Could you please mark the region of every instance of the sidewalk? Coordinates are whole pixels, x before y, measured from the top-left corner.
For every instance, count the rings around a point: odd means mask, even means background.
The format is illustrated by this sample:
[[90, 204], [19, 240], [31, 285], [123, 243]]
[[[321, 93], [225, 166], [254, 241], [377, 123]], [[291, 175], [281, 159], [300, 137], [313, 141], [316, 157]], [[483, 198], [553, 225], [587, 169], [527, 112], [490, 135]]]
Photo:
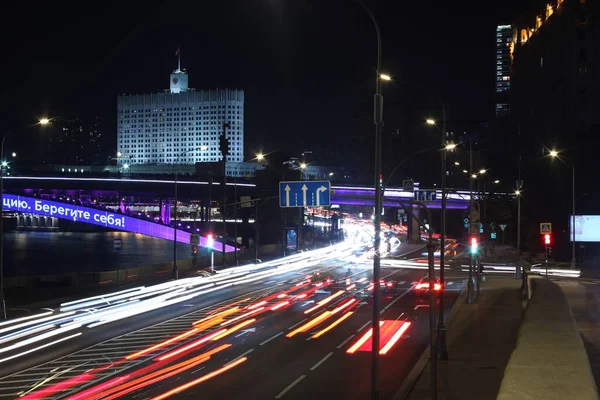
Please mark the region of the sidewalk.
[[[521, 280], [505, 277], [490, 277], [487, 283], [481, 283], [481, 300], [475, 304], [465, 304], [465, 291], [458, 299], [448, 323], [447, 341], [449, 361], [438, 361], [438, 399], [467, 400], [479, 400], [496, 399], [503, 378], [504, 372], [516, 344], [523, 313], [523, 305], [520, 294]], [[411, 400], [432, 399], [431, 391], [430, 368], [429, 362], [406, 398]], [[429, 350], [423, 356], [428, 357]]]

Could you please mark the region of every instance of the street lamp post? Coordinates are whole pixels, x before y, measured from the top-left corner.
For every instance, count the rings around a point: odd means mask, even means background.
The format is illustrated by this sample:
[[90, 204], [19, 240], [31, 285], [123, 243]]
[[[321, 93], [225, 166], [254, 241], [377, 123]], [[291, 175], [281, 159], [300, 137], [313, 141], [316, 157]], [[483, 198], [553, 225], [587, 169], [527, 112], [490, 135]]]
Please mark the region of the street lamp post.
[[444, 149], [441, 153], [441, 197], [441, 218], [440, 222], [441, 226], [440, 245], [440, 271], [439, 275], [442, 288], [439, 295], [439, 308], [436, 341], [436, 353], [438, 359], [443, 360], [447, 360], [448, 356], [446, 335], [447, 331], [444, 320], [444, 302], [445, 280], [445, 273], [444, 269], [445, 263], [445, 246], [446, 224], [446, 180], [447, 158], [447, 150], [445, 137], [446, 131], [446, 111], [443, 102], [440, 102], [442, 107], [442, 146]]
[[380, 242], [382, 199], [382, 158], [382, 125], [383, 97], [381, 91], [381, 80], [390, 80], [389, 76], [382, 74], [382, 43], [381, 32], [377, 21], [371, 10], [366, 6], [362, 0], [356, 0], [369, 15], [373, 23], [376, 32], [377, 42], [377, 60], [374, 102], [375, 146], [375, 200], [374, 235], [373, 279], [374, 281], [373, 296], [372, 321], [371, 378], [371, 395], [373, 400], [379, 399], [379, 355], [380, 333], [379, 324], [380, 310]]
[[[0, 304], [2, 316], [3, 319], [7, 319], [7, 313], [4, 289], [4, 273], [3, 244], [4, 240], [3, 219], [3, 206], [4, 202], [3, 191], [3, 180], [4, 170], [7, 166], [7, 164], [4, 160], [4, 145], [7, 138], [11, 133], [10, 131], [4, 134], [0, 143], [0, 157], [2, 157], [2, 163], [0, 166]], [[45, 126], [51, 123], [51, 119], [47, 118], [42, 118], [35, 124], [29, 126], [31, 127], [37, 125]], [[16, 157], [16, 153], [13, 152], [11, 156]]]
[[[237, 245], [237, 206], [238, 208], [237, 199], [237, 169], [244, 161], [238, 163], [234, 169], [234, 211], [234, 240], [235, 244], [234, 249], [234, 255], [236, 266], [239, 265]], [[262, 153], [258, 153], [255, 158], [247, 161], [251, 161], [255, 160], [260, 162], [264, 159], [264, 155]], [[258, 209], [256, 207], [256, 212]], [[256, 223], [256, 216], [255, 221]]]
[[576, 250], [575, 231], [575, 207], [576, 203], [575, 188], [575, 167], [573, 162], [569, 159], [561, 155], [555, 150], [550, 151], [550, 156], [553, 158], [557, 158], [564, 163], [572, 168], [572, 208], [571, 229], [570, 236], [571, 234], [572, 247], [572, 251], [571, 270], [576, 268]]
[[[3, 241], [4, 237], [3, 224], [3, 178], [5, 166], [3, 162], [0, 168], [0, 208], [1, 206], [0, 215], [0, 303], [2, 315], [3, 319], [7, 319], [7, 313], [5, 301], [4, 286], [4, 273], [3, 250]], [[4, 153], [4, 145], [5, 141], [9, 134], [10, 133], [6, 133], [2, 138], [0, 149], [0, 157], [3, 157]]]
[[[469, 233], [471, 233], [473, 224], [473, 204], [474, 206], [473, 197], [473, 164], [472, 145], [472, 141], [469, 137], [469, 180], [470, 204], [469, 208], [470, 212], [470, 216]], [[466, 301], [468, 305], [474, 303], [474, 288], [475, 284], [473, 280], [474, 256], [473, 251], [470, 252], [469, 273], [467, 285], [467, 296]]]
[[184, 156], [192, 152], [200, 150], [205, 150], [205, 147], [200, 147], [202, 148], [189, 150], [178, 155], [173, 165], [174, 183], [174, 220], [173, 251], [173, 261], [172, 274], [174, 279], [178, 279], [179, 276], [177, 262], [177, 238], [178, 222], [177, 218], [178, 196], [178, 175], [177, 166], [179, 162], [180, 157]]

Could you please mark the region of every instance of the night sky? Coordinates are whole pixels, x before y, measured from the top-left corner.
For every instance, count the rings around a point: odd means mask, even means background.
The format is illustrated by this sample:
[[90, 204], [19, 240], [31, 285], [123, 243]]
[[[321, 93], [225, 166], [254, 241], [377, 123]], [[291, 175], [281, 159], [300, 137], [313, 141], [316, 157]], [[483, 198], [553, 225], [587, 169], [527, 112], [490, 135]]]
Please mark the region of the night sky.
[[[177, 65], [175, 50], [181, 45], [182, 63], [190, 75], [190, 86], [197, 89], [222, 88], [240, 88], [246, 90], [246, 116], [245, 125], [247, 154], [259, 149], [305, 149], [316, 143], [336, 143], [360, 129], [352, 118], [358, 112], [370, 116], [375, 70], [375, 33], [368, 15], [351, 0], [222, 0], [217, 1], [134, 3], [72, 3], [46, 2], [24, 8], [12, 2], [6, 5], [2, 30], [4, 81], [1, 98], [2, 128], [24, 133], [21, 137], [39, 134], [24, 128], [42, 116], [100, 116], [106, 118], [109, 128], [116, 131], [116, 98], [118, 94], [158, 92], [168, 87], [169, 74]], [[385, 89], [386, 103], [437, 93], [443, 97], [451, 119], [483, 120], [493, 117], [495, 61], [495, 26], [499, 23], [510, 23], [521, 10], [511, 5], [525, 2], [516, 0], [499, 2], [422, 0], [410, 2], [365, 0], [379, 18], [384, 42], [384, 69], [397, 81]], [[402, 81], [431, 88], [429, 94], [403, 88]]]

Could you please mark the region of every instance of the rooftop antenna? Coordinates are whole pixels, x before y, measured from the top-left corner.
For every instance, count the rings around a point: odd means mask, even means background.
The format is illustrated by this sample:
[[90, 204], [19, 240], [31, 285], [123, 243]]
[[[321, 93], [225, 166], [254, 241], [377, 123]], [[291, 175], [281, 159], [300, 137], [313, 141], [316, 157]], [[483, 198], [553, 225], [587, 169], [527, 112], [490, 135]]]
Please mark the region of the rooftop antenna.
[[175, 54], [176, 55], [178, 56], [178, 65], [177, 72], [181, 72], [181, 58], [180, 51], [180, 47], [179, 45]]

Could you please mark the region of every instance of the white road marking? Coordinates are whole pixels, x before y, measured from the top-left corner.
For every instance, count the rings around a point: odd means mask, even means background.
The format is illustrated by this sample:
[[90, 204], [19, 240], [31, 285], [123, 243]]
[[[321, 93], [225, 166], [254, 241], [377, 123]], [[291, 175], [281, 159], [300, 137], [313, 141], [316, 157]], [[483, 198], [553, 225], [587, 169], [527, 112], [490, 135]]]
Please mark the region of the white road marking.
[[367, 322], [356, 331], [359, 332], [369, 325], [370, 323], [371, 325], [371, 321], [369, 321]]
[[313, 371], [317, 368], [323, 363], [330, 357], [333, 355], [333, 352], [330, 352], [322, 359], [312, 367], [311, 366], [310, 370]]
[[288, 330], [291, 330], [295, 328], [301, 324], [308, 320], [308, 318], [306, 318], [304, 319], [296, 324], [295, 324], [288, 328]]
[[266, 340], [259, 344], [261, 346], [280, 336], [285, 332], [281, 332], [277, 334]]
[[282, 397], [297, 384], [306, 377], [306, 375], [302, 375], [288, 386], [281, 392], [276, 396], [275, 395], [275, 399], [279, 399]]
[[415, 311], [420, 308], [427, 308], [430, 306], [427, 304], [425, 305], [418, 305], [414, 307], [414, 309]]
[[342, 347], [346, 344], [356, 335], [352, 334], [339, 345], [335, 348], [339, 348], [338, 349]]
[[224, 366], [226, 366], [230, 364], [247, 355], [253, 351], [255, 349], [250, 349], [239, 356], [228, 362], [229, 363], [224, 364]]
[[200, 368], [195, 370], [191, 371], [191, 374], [193, 374], [202, 370], [206, 367], [204, 366]]

